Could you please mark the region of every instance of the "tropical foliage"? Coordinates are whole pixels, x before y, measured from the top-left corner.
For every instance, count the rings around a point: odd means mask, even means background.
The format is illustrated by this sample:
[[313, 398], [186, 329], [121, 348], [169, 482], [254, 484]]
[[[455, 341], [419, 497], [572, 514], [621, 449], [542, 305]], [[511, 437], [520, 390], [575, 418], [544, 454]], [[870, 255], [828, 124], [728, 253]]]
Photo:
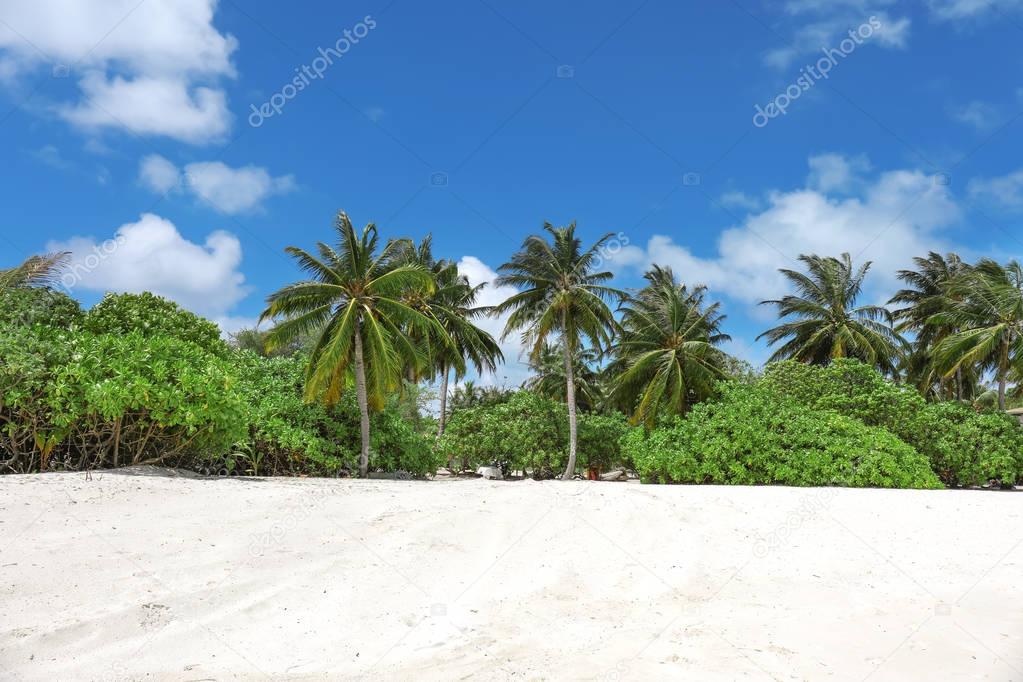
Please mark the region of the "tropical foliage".
[[[440, 452], [449, 460], [462, 460], [453, 466], [473, 468], [483, 465], [499, 465], [505, 472], [520, 471], [536, 479], [553, 478], [565, 469], [568, 450], [567, 406], [565, 402], [544, 397], [530, 391], [523, 390], [514, 393], [505, 401], [455, 411], [439, 445]], [[579, 462], [583, 467], [607, 468], [622, 461], [618, 443], [628, 427], [624, 416], [583, 413], [579, 417]]]
[[791, 359], [823, 365], [835, 358], [853, 357], [894, 376], [905, 341], [892, 328], [892, 315], [885, 307], [873, 305], [855, 305], [871, 262], [855, 268], [849, 254], [845, 253], [838, 258], [804, 254], [798, 258], [806, 267], [807, 273], [786, 269], [780, 270], [797, 293], [774, 300], [767, 300], [762, 303], [776, 306], [780, 317], [790, 320], [762, 333], [758, 338], [764, 338], [772, 345], [781, 343], [772, 356], [771, 361]]
[[557, 336], [562, 350], [566, 377], [566, 398], [569, 427], [569, 453], [562, 478], [569, 479], [575, 475], [578, 442], [576, 389], [574, 384], [573, 359], [587, 341], [598, 350], [609, 347], [618, 325], [607, 302], [623, 298], [623, 293], [606, 285], [613, 275], [606, 271], [596, 272], [595, 267], [600, 259], [600, 251], [613, 236], [610, 232], [585, 250], [576, 234], [575, 223], [559, 228], [546, 222], [544, 229], [550, 240], [535, 235], [527, 238], [518, 252], [499, 268], [498, 286], [512, 286], [521, 290], [494, 308], [496, 313], [509, 313], [503, 337], [519, 332], [524, 346], [528, 347], [531, 361], [538, 362], [548, 340]]
[[[662, 266], [651, 265], [642, 288], [625, 293], [609, 286], [610, 273], [598, 271], [607, 237], [585, 247], [573, 226], [546, 225], [504, 264], [495, 283], [516, 292], [493, 307], [478, 304], [485, 284], [471, 284], [452, 261], [434, 258], [431, 240], [383, 239], [373, 224], [357, 231], [344, 213], [338, 214], [333, 244], [287, 248], [307, 277], [270, 295], [261, 319], [266, 327], [238, 331], [225, 341], [218, 326], [152, 293], [109, 294], [88, 310], [55, 289], [68, 255], [39, 256], [0, 273], [0, 472], [21, 472], [157, 464], [191, 467], [205, 473], [260, 475], [430, 475], [442, 464], [457, 474], [486, 464], [542, 480], [626, 466], [650, 482], [723, 483], [908, 487], [1010, 485], [1023, 482], [1023, 427], [1003, 409], [1023, 397], [1023, 267], [984, 259], [968, 264], [956, 255], [931, 253], [896, 274], [904, 285], [885, 306], [860, 304], [870, 262], [855, 267], [851, 257], [800, 256], [805, 271], [781, 270], [794, 293], [771, 301], [783, 320], [762, 335], [776, 350], [763, 371], [723, 352], [725, 317], [707, 289]], [[505, 337], [518, 336], [532, 372], [519, 388], [498, 387], [490, 380], [504, 359], [498, 342], [483, 329], [486, 316], [502, 316]]]
[[432, 365], [431, 351], [413, 342], [416, 337], [428, 337], [444, 349], [454, 345], [436, 318], [409, 305], [409, 295], [431, 296], [436, 287], [432, 273], [421, 265], [402, 262], [407, 242], [393, 241], [380, 248], [376, 226], [370, 223], [359, 234], [345, 213], [339, 213], [336, 221], [337, 243], [335, 247], [319, 241], [315, 255], [296, 246], [285, 249], [311, 278], [287, 286], [271, 295], [261, 318], [278, 321], [267, 337], [269, 351], [310, 333], [316, 336], [309, 358], [305, 390], [305, 398], [321, 400], [326, 406], [338, 403], [353, 374], [360, 413], [360, 476], [368, 473], [370, 442], [370, 409], [381, 410], [388, 394], [400, 389], [405, 372], [418, 375]]
[[1014, 367], [1018, 368], [1023, 360], [1023, 269], [1018, 262], [1012, 261], [1004, 266], [990, 259], [982, 259], [967, 272], [953, 280], [949, 286], [951, 304], [930, 318], [929, 324], [950, 328], [955, 331], [942, 339], [933, 350], [936, 365], [947, 377], [966, 368], [990, 369], [994, 372], [998, 387], [998, 407], [1004, 410], [1006, 406], [1005, 398], [1008, 378]]
[[773, 484], [806, 486], [834, 485], [864, 487], [935, 488], [941, 485], [923, 456], [891, 433], [828, 410], [817, 411], [780, 398], [762, 386], [734, 384], [724, 387], [718, 400], [699, 404], [685, 420], [680, 418], [648, 434], [637, 429], [626, 438], [623, 449], [634, 461], [642, 479], [652, 482], [738, 484], [750, 485]]
[[716, 346], [731, 338], [720, 330], [725, 316], [719, 313], [720, 303], [705, 303], [706, 288], [701, 286], [691, 290], [677, 281], [671, 269], [655, 266], [645, 275], [649, 284], [636, 295], [627, 298], [622, 317], [620, 338], [615, 347], [618, 374], [614, 383], [614, 395], [631, 410], [633, 420], [651, 426], [659, 415], [684, 415], [693, 404], [703, 400], [712, 393], [716, 382], [726, 376], [724, 355]]
[[50, 286], [56, 284], [59, 275], [70, 259], [70, 254], [65, 252], [32, 256], [19, 265], [10, 269], [0, 270], [0, 291], [15, 288], [39, 286]]

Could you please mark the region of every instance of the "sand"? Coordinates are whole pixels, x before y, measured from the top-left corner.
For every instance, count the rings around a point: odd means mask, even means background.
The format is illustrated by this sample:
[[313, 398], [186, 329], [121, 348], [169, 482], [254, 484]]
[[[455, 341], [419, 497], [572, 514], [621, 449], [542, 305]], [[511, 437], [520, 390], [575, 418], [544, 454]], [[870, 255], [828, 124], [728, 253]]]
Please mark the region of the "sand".
[[1023, 494], [1008, 492], [642, 486], [636, 483], [241, 479], [198, 479], [148, 470], [139, 475], [111, 473], [0, 476], [0, 680], [471, 679], [490, 680], [1023, 680]]

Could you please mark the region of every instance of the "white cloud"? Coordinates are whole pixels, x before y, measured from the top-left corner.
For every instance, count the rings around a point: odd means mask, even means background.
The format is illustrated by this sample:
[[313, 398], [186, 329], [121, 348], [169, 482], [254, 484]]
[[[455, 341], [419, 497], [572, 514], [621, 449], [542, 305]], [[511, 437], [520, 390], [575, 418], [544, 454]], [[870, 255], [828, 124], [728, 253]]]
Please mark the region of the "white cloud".
[[139, 77], [131, 81], [118, 76], [109, 81], [102, 73], [93, 72], [85, 75], [80, 84], [87, 100], [82, 103], [60, 109], [61, 115], [70, 122], [86, 129], [123, 128], [135, 135], [162, 135], [195, 144], [221, 139], [229, 128], [231, 119], [223, 91], [206, 87], [198, 87], [190, 91], [187, 83], [184, 79]]
[[270, 196], [291, 191], [296, 187], [292, 175], [274, 177], [264, 168], [252, 165], [236, 168], [232, 168], [221, 162], [202, 162], [187, 164], [182, 172], [171, 162], [157, 153], [143, 158], [140, 164], [139, 179], [141, 183], [155, 192], [164, 193], [178, 189], [192, 193], [201, 201], [224, 214], [235, 214], [251, 212], [260, 208], [263, 201]]
[[807, 181], [809, 187], [825, 193], [832, 192], [848, 193], [860, 187], [863, 181], [862, 175], [870, 170], [870, 165], [865, 155], [849, 157], [834, 153], [826, 153], [810, 157], [808, 162], [810, 169]]
[[740, 191], [733, 190], [724, 193], [718, 198], [723, 207], [747, 210], [758, 210], [762, 205], [761, 200], [756, 197], [752, 196]]
[[174, 164], [165, 158], [157, 154], [153, 154], [145, 157], [140, 161], [139, 179], [145, 186], [158, 193], [165, 193], [180, 186], [180, 172]]
[[[872, 16], [876, 16], [882, 25], [868, 41], [887, 48], [903, 48], [907, 45], [912, 21], [907, 16], [897, 17], [888, 12], [904, 5], [893, 0], [789, 0], [782, 5], [790, 35], [787, 43], [767, 52], [764, 57], [765, 62], [774, 68], [787, 69], [799, 59], [831, 47], [844, 38], [848, 29], [865, 22]], [[1023, 8], [1023, 0], [925, 0], [931, 17], [941, 21], [951, 21], [1000, 17]]]
[[[505, 358], [505, 363], [498, 368], [499, 377], [492, 374], [487, 374], [481, 377], [481, 382], [488, 385], [501, 385], [506, 378], [509, 387], [520, 385], [529, 375], [527, 352], [523, 347], [518, 334], [514, 334], [504, 341], [500, 341], [509, 315], [479, 318], [475, 324], [491, 334], [499, 343]], [[477, 306], [495, 306], [518, 292], [514, 287], [493, 285], [498, 273], [475, 256], [462, 256], [457, 265], [460, 274], [466, 276], [473, 287], [483, 282], [488, 285], [481, 291]]]
[[960, 210], [945, 187], [935, 182], [932, 177], [918, 170], [887, 171], [864, 185], [856, 197], [834, 197], [814, 186], [771, 193], [765, 210], [747, 216], [741, 224], [725, 230], [718, 240], [716, 256], [701, 258], [667, 235], [652, 236], [645, 249], [635, 249], [631, 256], [643, 255], [638, 270], [654, 262], [671, 266], [686, 283], [708, 285], [714, 292], [751, 304], [786, 293], [787, 285], [777, 268], [799, 268], [794, 259], [801, 254], [837, 255], [848, 251], [860, 261], [873, 260], [870, 282], [874, 295], [896, 287], [895, 271], [909, 265], [912, 256], [948, 247], [939, 230], [959, 220]]
[[881, 8], [891, 4], [890, 0], [792, 0], [783, 7], [795, 24], [787, 44], [768, 51], [763, 58], [768, 65], [778, 69], [788, 69], [799, 59], [813, 57], [812, 62], [823, 56], [823, 50], [838, 48], [842, 40], [850, 38], [850, 30], [854, 33], [861, 25], [869, 24], [873, 27], [868, 38], [862, 39], [863, 44], [874, 44], [891, 49], [900, 49], [906, 47], [911, 21], [906, 17], [894, 17]]
[[58, 106], [58, 113], [74, 124], [90, 129], [127, 127], [137, 134], [167, 136], [194, 144], [221, 138], [231, 125], [224, 92], [215, 85], [219, 79], [236, 75], [230, 59], [238, 44], [232, 36], [220, 33], [212, 24], [217, 0], [107, 0], [101, 3], [85, 3], [78, 0], [5, 0], [3, 4], [4, 21], [9, 27], [0, 25], [0, 72], [9, 79], [37, 69], [64, 69], [78, 79], [85, 98], [77, 104]]
[[992, 129], [999, 123], [1000, 117], [997, 109], [992, 105], [988, 103], [975, 100], [962, 107], [955, 110], [952, 115], [955, 120], [969, 125], [980, 131], [984, 131]]
[[71, 251], [73, 260], [60, 281], [71, 292], [80, 287], [88, 291], [138, 292], [148, 291], [175, 301], [184, 307], [212, 319], [229, 319], [229, 311], [250, 292], [239, 269], [242, 257], [241, 242], [233, 235], [223, 231], [215, 231], [208, 235], [204, 244], [196, 244], [183, 237], [170, 221], [150, 213], [144, 213], [137, 222], [121, 225], [111, 239], [99, 242], [93, 237], [76, 236], [66, 241], [50, 241], [46, 247], [47, 251]]
[[970, 181], [968, 185], [968, 192], [973, 197], [988, 201], [1008, 210], [1023, 210], [1023, 168], [1007, 175], [990, 178], [978, 178]]
[[272, 195], [285, 193], [294, 189], [294, 180], [291, 175], [273, 177], [263, 168], [251, 165], [237, 168], [232, 168], [220, 162], [204, 162], [185, 165], [186, 184], [198, 197], [222, 213], [233, 214], [252, 211], [258, 207], [264, 199]]
[[956, 20], [982, 17], [992, 12], [997, 16], [999, 11], [1011, 11], [1020, 9], [1023, 4], [1020, 0], [928, 0], [928, 6], [937, 18], [944, 20]]

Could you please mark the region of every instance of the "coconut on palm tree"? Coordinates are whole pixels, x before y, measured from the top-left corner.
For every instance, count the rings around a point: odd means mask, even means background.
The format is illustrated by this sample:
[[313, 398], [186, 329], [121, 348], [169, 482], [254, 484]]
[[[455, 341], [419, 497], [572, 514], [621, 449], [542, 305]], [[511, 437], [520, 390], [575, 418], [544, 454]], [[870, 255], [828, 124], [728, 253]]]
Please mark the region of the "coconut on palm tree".
[[780, 318], [790, 320], [761, 334], [757, 338], [766, 338], [770, 344], [782, 343], [773, 354], [769, 361], [792, 359], [812, 364], [825, 365], [833, 359], [846, 357], [858, 359], [888, 374], [894, 374], [906, 343], [892, 327], [892, 315], [885, 307], [873, 305], [856, 306], [856, 300], [861, 292], [864, 279], [871, 265], [869, 261], [854, 269], [849, 253], [843, 253], [840, 258], [802, 255], [798, 259], [806, 265], [807, 273], [786, 269], [779, 270], [796, 289], [796, 294], [761, 302], [777, 306]]
[[436, 320], [405, 303], [410, 291], [428, 292], [435, 288], [433, 274], [420, 266], [401, 262], [403, 243], [391, 241], [379, 252], [377, 228], [371, 223], [358, 234], [346, 214], [339, 211], [335, 225], [338, 241], [334, 247], [318, 241], [315, 254], [291, 245], [285, 250], [295, 258], [310, 278], [285, 287], [270, 295], [260, 320], [274, 319], [277, 323], [267, 336], [267, 348], [272, 351], [308, 333], [315, 337], [306, 373], [305, 398], [335, 404], [353, 375], [360, 412], [361, 449], [359, 463], [360, 476], [367, 476], [370, 438], [369, 410], [382, 408], [386, 394], [398, 387], [407, 368], [423, 366], [427, 360], [425, 351], [412, 342], [410, 334], [429, 335], [442, 345], [446, 334]]
[[406, 301], [409, 305], [435, 320], [444, 332], [444, 339], [416, 335], [414, 330], [409, 330], [416, 341], [429, 350], [428, 365], [419, 372], [415, 379], [440, 377], [440, 412], [438, 420], [438, 436], [443, 435], [446, 422], [449, 375], [453, 369], [456, 382], [465, 376], [468, 366], [473, 366], [477, 373], [496, 370], [497, 364], [503, 360], [501, 349], [492, 335], [476, 326], [473, 321], [487, 314], [489, 308], [474, 305], [486, 283], [471, 286], [467, 277], [458, 273], [457, 264], [447, 260], [436, 260], [432, 254], [432, 237], [426, 236], [417, 247], [410, 244], [406, 246], [404, 262], [416, 265], [433, 273], [436, 287], [428, 291], [410, 291]]
[[963, 367], [977, 366], [994, 369], [998, 387], [998, 407], [1004, 410], [1007, 383], [1012, 369], [1023, 364], [1023, 268], [1015, 259], [1004, 266], [990, 259], [980, 259], [972, 269], [956, 279], [950, 288], [956, 300], [948, 309], [931, 317], [928, 324], [948, 326], [961, 330], [942, 339], [934, 349], [935, 362], [947, 378]]
[[604, 284], [613, 277], [611, 272], [596, 272], [600, 251], [614, 235], [608, 233], [587, 249], [583, 249], [574, 222], [566, 227], [557, 227], [545, 222], [544, 229], [550, 239], [537, 235], [530, 236], [508, 262], [500, 266], [496, 286], [515, 286], [519, 291], [494, 308], [496, 314], [509, 313], [503, 338], [519, 331], [524, 346], [529, 349], [529, 359], [535, 362], [539, 360], [545, 343], [557, 337], [562, 348], [566, 379], [566, 397], [569, 421], [569, 455], [563, 479], [568, 480], [574, 476], [577, 456], [577, 410], [573, 361], [576, 351], [589, 343], [599, 349], [610, 345], [617, 323], [607, 302], [623, 299], [624, 293]]
[[632, 413], [632, 422], [652, 425], [658, 414], [685, 414], [692, 404], [709, 396], [717, 380], [724, 378], [726, 357], [716, 346], [731, 338], [719, 330], [725, 316], [719, 313], [720, 303], [706, 303], [706, 287], [698, 286], [691, 290], [677, 282], [671, 269], [655, 265], [645, 275], [648, 285], [624, 303], [620, 337], [615, 347], [618, 374], [614, 384], [614, 394]]

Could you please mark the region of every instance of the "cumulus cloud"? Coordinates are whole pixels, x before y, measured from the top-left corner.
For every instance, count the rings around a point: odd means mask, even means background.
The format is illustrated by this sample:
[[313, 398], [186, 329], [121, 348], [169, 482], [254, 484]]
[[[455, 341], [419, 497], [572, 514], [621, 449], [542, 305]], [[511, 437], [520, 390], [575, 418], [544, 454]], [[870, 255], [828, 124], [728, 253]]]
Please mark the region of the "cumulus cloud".
[[73, 106], [61, 107], [60, 112], [65, 119], [83, 128], [91, 130], [122, 127], [136, 135], [162, 135], [191, 143], [199, 143], [221, 138], [229, 129], [230, 117], [223, 91], [200, 86], [190, 91], [187, 82], [181, 79], [140, 77], [130, 81], [119, 76], [109, 80], [100, 73], [88, 73], [81, 81], [80, 85], [86, 97], [84, 102]]
[[269, 196], [288, 192], [294, 188], [293, 176], [272, 177], [264, 168], [251, 165], [237, 168], [232, 168], [220, 162], [204, 162], [185, 165], [186, 184], [199, 198], [221, 212], [229, 214], [248, 212], [260, 206], [261, 202]]
[[174, 163], [159, 155], [154, 154], [144, 157], [140, 163], [139, 179], [142, 184], [155, 192], [162, 193], [179, 190], [191, 193], [201, 201], [222, 213], [231, 215], [251, 212], [259, 209], [266, 198], [291, 191], [296, 186], [291, 175], [274, 177], [264, 168], [251, 165], [233, 168], [221, 162], [202, 162], [187, 164], [181, 172]]
[[173, 223], [152, 213], [144, 213], [137, 222], [122, 224], [111, 238], [99, 242], [95, 237], [77, 236], [65, 241], [50, 241], [46, 247], [47, 251], [69, 251], [72, 255], [70, 264], [60, 282], [72, 292], [78, 288], [89, 291], [138, 292], [149, 291], [175, 301], [187, 309], [215, 320], [229, 319], [230, 310], [250, 292], [239, 269], [242, 257], [241, 244], [235, 236], [222, 230], [210, 233], [203, 244], [194, 243], [183, 237]]
[[1001, 208], [1014, 211], [1023, 211], [1023, 168], [1007, 175], [989, 178], [978, 178], [970, 181], [968, 185], [968, 192], [972, 197], [989, 202]]
[[153, 154], [143, 158], [140, 163], [139, 180], [147, 187], [158, 193], [165, 193], [174, 189], [180, 185], [180, 172], [174, 164], [160, 155]]
[[870, 170], [870, 164], [865, 156], [848, 157], [834, 153], [826, 153], [810, 157], [808, 163], [810, 170], [807, 181], [809, 187], [825, 193], [830, 192], [850, 193], [860, 187], [863, 181], [863, 174]]
[[4, 26], [0, 26], [0, 76], [11, 79], [37, 69], [58, 70], [78, 79], [83, 95], [81, 102], [57, 106], [58, 113], [73, 124], [92, 130], [125, 127], [139, 135], [162, 135], [194, 144], [221, 138], [229, 129], [230, 119], [223, 90], [216, 86], [220, 79], [236, 75], [230, 59], [238, 44], [232, 36], [220, 33], [212, 24], [217, 0], [110, 0], [100, 3], [84, 3], [77, 0], [5, 0], [4, 5]]
[[[523, 347], [518, 334], [514, 334], [504, 341], [500, 341], [509, 315], [480, 318], [475, 324], [489, 333], [499, 342], [505, 358], [505, 364], [499, 367], [498, 372], [500, 377], [490, 374], [480, 377], [483, 384], [498, 385], [506, 379], [509, 386], [519, 386], [529, 375], [527, 352]], [[481, 306], [493, 306], [499, 304], [518, 291], [513, 287], [505, 286], [494, 286], [498, 273], [481, 260], [473, 256], [463, 256], [457, 263], [459, 273], [467, 277], [472, 287], [482, 283], [488, 284], [481, 292], [477, 304]]]
[[[718, 239], [717, 252], [713, 257], [699, 257], [668, 235], [654, 235], [644, 248], [628, 247], [628, 259], [642, 269], [654, 262], [671, 266], [685, 282], [706, 284], [717, 293], [751, 304], [786, 293], [787, 285], [777, 269], [796, 267], [795, 257], [805, 253], [836, 255], [846, 252], [875, 263], [870, 280], [873, 296], [888, 293], [896, 286], [895, 270], [909, 266], [911, 256], [948, 247], [940, 231], [960, 219], [960, 210], [945, 187], [918, 169], [888, 171], [865, 183], [856, 196], [834, 196], [820, 188], [836, 183], [818, 180], [815, 186], [771, 193], [765, 210], [748, 215], [741, 224], [725, 230]], [[855, 160], [845, 159], [845, 163], [855, 165]]]

